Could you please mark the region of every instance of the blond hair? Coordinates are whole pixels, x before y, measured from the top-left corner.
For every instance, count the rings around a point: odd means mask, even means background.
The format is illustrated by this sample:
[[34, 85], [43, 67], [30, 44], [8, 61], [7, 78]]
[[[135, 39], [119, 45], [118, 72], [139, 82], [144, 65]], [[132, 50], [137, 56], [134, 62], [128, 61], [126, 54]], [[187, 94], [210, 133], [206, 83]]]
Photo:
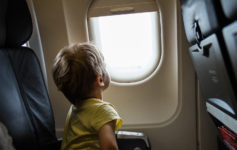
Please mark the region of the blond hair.
[[61, 49], [55, 58], [55, 62], [53, 66], [53, 75], [54, 81], [58, 89], [63, 92], [66, 97], [72, 104], [76, 104], [78, 100], [82, 100], [88, 98], [89, 94], [93, 89], [95, 80], [97, 75], [103, 75], [105, 71], [104, 59], [102, 54], [94, 45], [87, 43], [83, 43], [81, 44], [76, 44], [72, 46]]

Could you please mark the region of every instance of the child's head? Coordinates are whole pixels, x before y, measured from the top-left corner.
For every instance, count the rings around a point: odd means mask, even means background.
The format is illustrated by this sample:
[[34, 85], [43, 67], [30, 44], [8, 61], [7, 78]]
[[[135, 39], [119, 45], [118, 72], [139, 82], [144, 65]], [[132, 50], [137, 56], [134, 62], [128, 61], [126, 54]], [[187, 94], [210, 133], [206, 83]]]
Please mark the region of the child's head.
[[82, 100], [88, 98], [95, 87], [96, 78], [100, 77], [100, 79], [104, 84], [103, 89], [106, 89], [109, 85], [110, 79], [108, 74], [105, 68], [104, 59], [102, 54], [94, 45], [86, 43], [82, 44], [76, 44], [72, 46], [61, 49], [57, 55], [53, 67], [53, 77], [56, 85], [63, 93], [68, 99], [72, 104], [76, 104], [78, 100]]

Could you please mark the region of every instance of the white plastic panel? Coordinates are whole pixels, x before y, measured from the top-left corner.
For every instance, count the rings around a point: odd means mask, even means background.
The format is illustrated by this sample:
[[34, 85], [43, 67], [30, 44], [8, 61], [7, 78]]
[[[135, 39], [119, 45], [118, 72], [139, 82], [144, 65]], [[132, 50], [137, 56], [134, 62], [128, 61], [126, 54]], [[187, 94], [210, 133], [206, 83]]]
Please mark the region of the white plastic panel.
[[[154, 41], [157, 45], [156, 52], [153, 51], [155, 56], [146, 56], [153, 61], [155, 65], [148, 65], [151, 69], [141, 76], [131, 80], [131, 76], [127, 78], [124, 75], [123, 80], [124, 84], [120, 80], [120, 84], [118, 84], [118, 77], [112, 75], [116, 84], [112, 83], [110, 87], [104, 92], [104, 100], [113, 103], [124, 121], [123, 128], [132, 128], [158, 126], [162, 126], [171, 122], [178, 115], [180, 103], [179, 98], [178, 69], [179, 64], [178, 61], [178, 50], [176, 32], [177, 34], [176, 24], [169, 22], [170, 23], [165, 22], [169, 19], [163, 17], [162, 11], [159, 8], [159, 4], [153, 0], [134, 0], [136, 1], [128, 0], [124, 1], [124, 0], [115, 1], [111, 0], [93, 0], [87, 14], [89, 39], [96, 43], [97, 39], [92, 38], [94, 33], [93, 34], [93, 27], [90, 26], [90, 19], [96, 17], [114, 16], [115, 15], [113, 10], [117, 10], [116, 15], [122, 15], [126, 14], [132, 15], [147, 12], [157, 12], [157, 20], [152, 23], [156, 28]], [[112, 48], [117, 48], [117, 46], [122, 40], [111, 37], [112, 42], [119, 42], [113, 45]], [[126, 51], [123, 56], [116, 55], [121, 62], [124, 61], [124, 57], [130, 52]], [[147, 7], [143, 10], [139, 9], [143, 2], [153, 7]], [[139, 36], [139, 31], [133, 33], [134, 35]], [[130, 35], [127, 33], [123, 34], [124, 38]], [[98, 34], [104, 34], [105, 31], [100, 33], [96, 33], [97, 36], [101, 36]], [[127, 43], [132, 43], [131, 39], [127, 39]], [[97, 43], [102, 50], [103, 46]], [[131, 82], [136, 83], [142, 83], [140, 84], [131, 84]], [[98, 30], [98, 26], [94, 28], [94, 29], [94, 30]], [[112, 65], [107, 62], [107, 66]], [[117, 28], [112, 30], [118, 30]], [[154, 44], [148, 44], [149, 46]], [[116, 50], [120, 52], [120, 49]], [[170, 14], [165, 16], [173, 15]], [[119, 5], [115, 4], [119, 3]]]

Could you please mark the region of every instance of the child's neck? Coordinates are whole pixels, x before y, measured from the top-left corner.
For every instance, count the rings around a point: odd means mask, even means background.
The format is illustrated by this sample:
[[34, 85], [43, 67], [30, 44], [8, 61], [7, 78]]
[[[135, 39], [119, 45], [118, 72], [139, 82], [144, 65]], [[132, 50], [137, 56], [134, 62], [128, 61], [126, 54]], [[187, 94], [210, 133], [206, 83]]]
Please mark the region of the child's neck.
[[90, 97], [100, 99], [102, 100], [103, 98], [102, 90], [100, 89], [95, 89], [92, 93], [91, 91]]

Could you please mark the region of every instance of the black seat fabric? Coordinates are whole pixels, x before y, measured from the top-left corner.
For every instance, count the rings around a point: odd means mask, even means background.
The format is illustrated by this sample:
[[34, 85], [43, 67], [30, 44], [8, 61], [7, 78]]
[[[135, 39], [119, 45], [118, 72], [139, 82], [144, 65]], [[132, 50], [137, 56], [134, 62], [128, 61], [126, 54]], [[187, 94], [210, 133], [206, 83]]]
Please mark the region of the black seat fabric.
[[187, 38], [190, 43], [195, 44], [197, 39], [196, 27], [197, 25], [199, 29], [197, 30], [200, 30], [200, 35], [206, 37], [209, 35], [219, 27], [218, 20], [217, 16], [216, 15], [214, 6], [212, 4], [214, 0], [181, 0], [183, 20], [184, 22], [185, 30]]
[[207, 37], [220, 29], [228, 23], [227, 19], [224, 15], [223, 10], [221, 4], [219, 0], [180, 0], [181, 2], [183, 20], [185, 28], [186, 35], [188, 40], [191, 44], [195, 44], [199, 42]]
[[236, 0], [220, 0], [221, 2], [222, 7], [225, 15], [228, 19], [235, 20], [237, 19], [237, 5]]
[[1, 0], [0, 3], [0, 77], [0, 121], [4, 123], [13, 139], [14, 147], [18, 150], [37, 150], [58, 149], [57, 140], [55, 133], [55, 126], [52, 108], [50, 102], [38, 59], [32, 50], [25, 47], [20, 46], [30, 39], [32, 31], [32, 26], [31, 17], [25, 0]]
[[[229, 55], [230, 53], [230, 58], [234, 72], [235, 79], [236, 79], [235, 83], [237, 83], [237, 58], [236, 60], [237, 56], [237, 44], [236, 46], [237, 40], [237, 21], [236, 21], [231, 24], [227, 26], [223, 29], [223, 34], [224, 38], [227, 48]], [[236, 12], [236, 16], [235, 16], [237, 19], [237, 14]], [[237, 3], [236, 4], [237, 6]], [[237, 12], [237, 9], [236, 11]]]
[[[5, 41], [4, 45], [8, 47], [14, 47], [19, 46], [23, 44], [27, 41], [28, 41], [32, 33], [32, 22], [30, 13], [27, 5], [25, 1], [23, 0], [7, 0], [7, 6], [5, 7], [7, 8], [6, 13], [4, 17], [5, 21], [5, 32], [6, 30], [5, 37]], [[4, 28], [0, 31], [4, 30]], [[2, 0], [5, 1], [6, 1], [6, 0]]]
[[13, 138], [14, 146], [18, 149], [23, 149], [22, 145], [23, 146], [27, 148], [25, 149], [30, 149], [30, 145], [35, 144], [36, 144], [36, 137], [34, 133], [34, 129], [31, 123], [30, 124], [30, 119], [23, 101], [17, 81], [15, 75], [14, 71], [8, 58], [6, 52], [6, 50], [2, 49], [0, 49], [0, 66], [1, 70], [0, 75], [0, 81], [1, 85], [0, 86], [0, 121], [4, 123], [8, 129], [10, 134]]
[[184, 25], [187, 38], [192, 46], [188, 49], [192, 58], [194, 66], [200, 85], [202, 91], [202, 95], [206, 102], [207, 110], [213, 117], [217, 127], [224, 125], [226, 127], [233, 132], [237, 134], [237, 128], [236, 130], [237, 122], [237, 72], [236, 68], [237, 64], [236, 57], [236, 34], [237, 32], [235, 23], [237, 18], [237, 0], [181, 0], [181, 5]]
[[0, 37], [0, 47], [4, 46], [5, 45], [6, 33], [6, 26], [5, 28], [6, 24], [6, 18], [5, 20], [6, 16], [7, 4], [7, 0], [1, 0], [0, 5], [1, 3], [0, 8], [0, 32], [1, 30]]

